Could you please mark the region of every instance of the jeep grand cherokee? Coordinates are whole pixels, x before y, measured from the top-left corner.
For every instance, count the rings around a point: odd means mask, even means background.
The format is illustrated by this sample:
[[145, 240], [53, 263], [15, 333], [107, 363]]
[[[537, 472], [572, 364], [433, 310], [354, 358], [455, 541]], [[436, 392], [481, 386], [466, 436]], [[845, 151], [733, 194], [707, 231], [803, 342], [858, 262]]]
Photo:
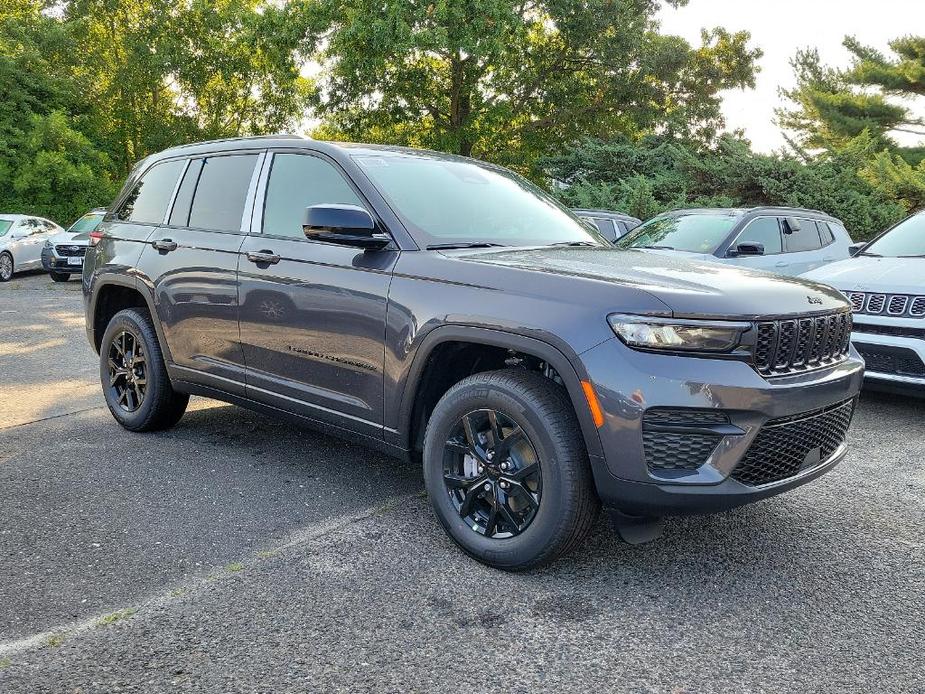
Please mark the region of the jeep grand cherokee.
[[307, 423], [422, 462], [426, 489], [439, 522], [466, 553], [495, 567], [516, 571], [542, 565], [574, 547], [588, 532], [602, 503], [625, 539], [638, 542], [657, 536], [660, 516], [727, 509], [793, 488], [831, 469], [845, 455], [845, 438], [863, 375], [863, 363], [850, 346], [851, 308], [842, 294], [821, 284], [613, 247], [541, 190], [501, 167], [433, 152], [277, 137], [232, 140], [177, 147], [147, 158], [136, 167], [94, 237], [83, 274], [88, 337], [99, 354], [102, 386], [111, 413], [129, 431], [169, 428], [181, 418], [190, 394], [204, 395]]

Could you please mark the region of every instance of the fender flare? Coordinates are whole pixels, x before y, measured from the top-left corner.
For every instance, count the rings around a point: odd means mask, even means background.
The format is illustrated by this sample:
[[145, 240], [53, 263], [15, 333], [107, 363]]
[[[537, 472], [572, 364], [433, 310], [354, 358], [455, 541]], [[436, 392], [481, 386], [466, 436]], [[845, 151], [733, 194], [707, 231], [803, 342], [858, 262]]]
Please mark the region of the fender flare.
[[147, 307], [153, 323], [161, 351], [167, 363], [172, 363], [172, 358], [155, 305], [154, 298], [147, 284], [136, 277], [118, 273], [101, 273], [94, 276], [87, 314], [88, 333], [92, 333], [92, 343], [95, 349], [98, 341], [95, 332], [95, 321], [98, 299], [102, 290], [109, 286], [118, 286], [131, 289], [141, 296]]
[[589, 378], [576, 354], [569, 358], [565, 351], [545, 340], [496, 329], [462, 325], [444, 325], [431, 330], [422, 340], [416, 351], [401, 390], [401, 396], [397, 414], [397, 434], [400, 440], [395, 442], [403, 448], [411, 450], [410, 436], [415, 398], [424, 370], [434, 349], [441, 344], [448, 342], [466, 342], [510, 349], [536, 357], [552, 366], [562, 379], [579, 422], [588, 454], [597, 457], [603, 455], [601, 441], [586, 400], [581, 382]]

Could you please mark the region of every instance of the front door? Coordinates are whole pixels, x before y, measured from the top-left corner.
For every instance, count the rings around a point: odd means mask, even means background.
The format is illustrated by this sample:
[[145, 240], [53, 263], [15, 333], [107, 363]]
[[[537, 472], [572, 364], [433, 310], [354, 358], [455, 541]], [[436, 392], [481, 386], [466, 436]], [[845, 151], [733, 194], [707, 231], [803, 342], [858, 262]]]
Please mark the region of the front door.
[[337, 166], [326, 158], [306, 153], [276, 152], [264, 167], [267, 181], [263, 194], [257, 193], [254, 232], [244, 242], [239, 263], [241, 341], [247, 368], [247, 397], [318, 420], [372, 435], [380, 435], [383, 418], [383, 386], [384, 340], [388, 291], [397, 250], [370, 251], [306, 239], [302, 227], [306, 207], [329, 202], [368, 206]]

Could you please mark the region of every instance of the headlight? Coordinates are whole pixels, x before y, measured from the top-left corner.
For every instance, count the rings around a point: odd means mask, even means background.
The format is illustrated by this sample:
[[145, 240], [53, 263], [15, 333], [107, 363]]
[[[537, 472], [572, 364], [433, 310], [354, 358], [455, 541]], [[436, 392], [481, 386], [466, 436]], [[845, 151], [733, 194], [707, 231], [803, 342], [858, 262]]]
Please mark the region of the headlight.
[[50, 250], [53, 248], [53, 244], [50, 240], [46, 240], [44, 244], [44, 248]]
[[618, 314], [610, 314], [608, 320], [615, 333], [627, 345], [635, 348], [677, 351], [711, 352], [722, 353], [730, 352], [740, 345], [742, 334], [752, 326], [746, 322], [680, 320]]

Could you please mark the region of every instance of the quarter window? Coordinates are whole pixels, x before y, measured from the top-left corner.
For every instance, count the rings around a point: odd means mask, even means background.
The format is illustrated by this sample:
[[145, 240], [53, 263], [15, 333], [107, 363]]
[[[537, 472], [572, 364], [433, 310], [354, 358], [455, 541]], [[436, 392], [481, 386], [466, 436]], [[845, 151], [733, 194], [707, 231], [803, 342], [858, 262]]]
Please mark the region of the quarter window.
[[801, 252], [821, 249], [822, 245], [815, 221], [812, 220], [800, 219], [801, 228], [800, 229], [784, 235], [784, 239], [785, 247], [787, 252]]
[[240, 231], [242, 227], [242, 219], [251, 180], [258, 156], [254, 154], [209, 157], [204, 160], [190, 211], [188, 226], [195, 228], [224, 231]]
[[117, 212], [116, 217], [122, 221], [157, 224], [162, 223], [171, 197], [175, 188], [177, 180], [185, 162], [181, 160], [175, 160], [157, 164], [148, 170], [136, 184]]
[[734, 244], [763, 244], [765, 255], [778, 254], [782, 252], [781, 232], [779, 222], [776, 217], [759, 217], [748, 224]]
[[825, 222], [819, 221], [817, 223], [822, 244], [822, 246], [827, 246], [834, 242], [835, 239], [834, 234], [829, 224]]
[[332, 164], [316, 156], [284, 153], [274, 155], [265, 197], [263, 231], [267, 234], [304, 238], [303, 227], [306, 207], [318, 204], [349, 204], [366, 207], [343, 176]]

